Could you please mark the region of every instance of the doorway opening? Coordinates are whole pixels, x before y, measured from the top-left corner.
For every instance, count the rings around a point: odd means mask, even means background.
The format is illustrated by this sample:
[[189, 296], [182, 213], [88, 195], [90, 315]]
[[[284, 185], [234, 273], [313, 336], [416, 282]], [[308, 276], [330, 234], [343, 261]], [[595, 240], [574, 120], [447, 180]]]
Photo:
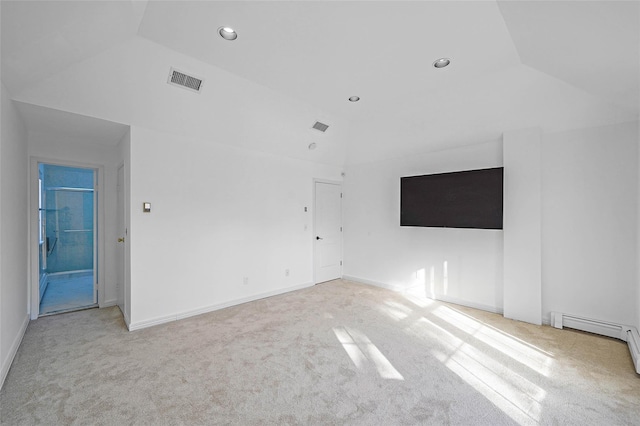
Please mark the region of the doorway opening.
[[94, 192], [97, 181], [97, 173], [96, 169], [64, 166], [38, 162], [39, 286], [39, 316], [49, 315], [94, 307], [97, 307], [96, 240], [97, 216], [97, 199]]

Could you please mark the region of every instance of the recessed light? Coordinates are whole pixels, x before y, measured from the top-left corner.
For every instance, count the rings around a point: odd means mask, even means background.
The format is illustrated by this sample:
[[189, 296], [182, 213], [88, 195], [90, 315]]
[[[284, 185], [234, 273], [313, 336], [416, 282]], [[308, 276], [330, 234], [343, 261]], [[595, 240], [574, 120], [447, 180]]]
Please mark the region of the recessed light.
[[433, 66], [436, 68], [443, 68], [449, 65], [451, 61], [447, 58], [440, 58], [433, 63]]
[[218, 31], [221, 37], [227, 40], [231, 41], [236, 39], [237, 38], [237, 34], [235, 30], [229, 27], [219, 27]]
[[308, 147], [309, 150], [313, 150], [316, 149], [317, 145], [314, 141], [313, 143], [310, 143]]
[[361, 99], [360, 98], [359, 96], [351, 96], [350, 98], [349, 96], [349, 101], [352, 102], [357, 102]]

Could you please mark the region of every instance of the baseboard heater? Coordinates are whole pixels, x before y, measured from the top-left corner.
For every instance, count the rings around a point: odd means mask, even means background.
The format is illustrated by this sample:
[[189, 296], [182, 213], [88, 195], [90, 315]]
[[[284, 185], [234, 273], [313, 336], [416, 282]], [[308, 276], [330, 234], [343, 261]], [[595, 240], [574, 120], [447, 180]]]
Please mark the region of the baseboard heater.
[[557, 312], [551, 312], [551, 325], [557, 328], [561, 329], [565, 327], [619, 339], [623, 341], [627, 342], [634, 364], [636, 372], [640, 375], [640, 335], [635, 327], [623, 325], [580, 317]]

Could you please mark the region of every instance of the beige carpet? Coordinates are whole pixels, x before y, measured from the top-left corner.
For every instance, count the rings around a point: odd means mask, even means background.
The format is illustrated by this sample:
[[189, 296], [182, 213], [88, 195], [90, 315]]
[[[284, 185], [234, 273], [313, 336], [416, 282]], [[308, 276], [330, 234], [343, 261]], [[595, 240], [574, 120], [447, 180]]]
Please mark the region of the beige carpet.
[[640, 378], [634, 372], [628, 350], [623, 342], [572, 331], [542, 327], [506, 320], [498, 315], [402, 295], [377, 288], [338, 280], [311, 288], [136, 332], [127, 332], [117, 308], [97, 309], [41, 318], [31, 323], [0, 396], [0, 418], [3, 425], [32, 424], [194, 425], [201, 424], [365, 424], [378, 425], [411, 424], [557, 424], [604, 425], [640, 423]]

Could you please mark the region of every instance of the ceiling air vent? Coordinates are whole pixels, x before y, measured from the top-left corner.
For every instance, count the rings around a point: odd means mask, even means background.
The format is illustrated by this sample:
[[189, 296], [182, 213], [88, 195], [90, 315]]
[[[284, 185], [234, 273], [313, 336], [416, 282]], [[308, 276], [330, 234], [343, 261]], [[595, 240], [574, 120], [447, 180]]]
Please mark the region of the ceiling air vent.
[[174, 85], [199, 93], [201, 91], [203, 80], [193, 76], [188, 75], [184, 73], [173, 68], [171, 68], [168, 80], [168, 83]]
[[312, 128], [318, 130], [322, 132], [325, 132], [328, 128], [329, 126], [323, 123], [316, 121]]

